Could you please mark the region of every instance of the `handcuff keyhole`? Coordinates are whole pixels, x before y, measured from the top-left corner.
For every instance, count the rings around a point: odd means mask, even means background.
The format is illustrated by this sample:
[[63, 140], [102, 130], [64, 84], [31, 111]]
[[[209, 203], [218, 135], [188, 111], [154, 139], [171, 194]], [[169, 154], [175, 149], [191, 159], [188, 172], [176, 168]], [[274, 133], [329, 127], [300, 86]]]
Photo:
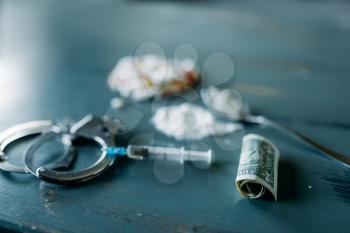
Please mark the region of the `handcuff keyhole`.
[[109, 129], [105, 126], [103, 126], [101, 130], [103, 131], [101, 132], [108, 133], [109, 131]]
[[104, 135], [107, 136], [110, 134], [110, 130], [105, 126], [102, 126], [101, 130]]

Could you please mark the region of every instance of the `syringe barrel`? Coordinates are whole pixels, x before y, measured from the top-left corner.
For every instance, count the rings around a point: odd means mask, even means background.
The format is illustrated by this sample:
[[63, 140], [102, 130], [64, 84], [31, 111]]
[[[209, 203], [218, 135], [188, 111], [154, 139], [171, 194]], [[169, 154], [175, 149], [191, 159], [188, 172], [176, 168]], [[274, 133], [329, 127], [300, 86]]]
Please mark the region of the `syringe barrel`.
[[127, 153], [130, 158], [142, 159], [146, 158], [155, 159], [162, 159], [170, 161], [176, 161], [182, 163], [185, 161], [198, 161], [208, 163], [208, 164], [212, 162], [212, 150], [206, 151], [200, 151], [186, 150], [182, 147], [183, 148], [160, 147], [154, 146], [132, 145], [129, 145], [128, 148]]
[[157, 147], [149, 147], [150, 158], [157, 159], [163, 159], [169, 161], [175, 161], [183, 163], [184, 161], [184, 148]]
[[162, 159], [166, 160], [183, 162], [183, 148], [178, 148], [158, 147], [154, 146], [136, 145], [129, 145], [128, 148], [127, 153], [130, 158], [141, 159], [147, 159], [145, 158], [154, 159]]

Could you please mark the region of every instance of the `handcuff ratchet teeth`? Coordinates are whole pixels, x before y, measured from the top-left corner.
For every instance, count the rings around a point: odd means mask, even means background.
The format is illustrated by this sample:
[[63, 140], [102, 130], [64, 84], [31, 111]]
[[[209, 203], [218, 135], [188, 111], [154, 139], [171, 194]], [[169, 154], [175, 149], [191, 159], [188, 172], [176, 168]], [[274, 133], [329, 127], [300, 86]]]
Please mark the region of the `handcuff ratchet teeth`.
[[[107, 148], [115, 146], [115, 136], [118, 130], [119, 122], [113, 120], [105, 117], [97, 117], [92, 115], [88, 115], [70, 127], [69, 133], [58, 132], [52, 131], [51, 133], [44, 135], [34, 142], [26, 152], [25, 161], [25, 166], [32, 174], [45, 181], [57, 184], [72, 184], [81, 183], [92, 179], [100, 175], [112, 165], [115, 161], [116, 156], [109, 156], [107, 153]], [[40, 147], [40, 146], [53, 138], [51, 137], [60, 136], [63, 144], [68, 144], [73, 140], [77, 138], [83, 138], [92, 140], [100, 146], [101, 154], [98, 160], [91, 166], [80, 171], [58, 171], [46, 166], [35, 168], [32, 163], [35, 153]]]
[[[24, 173], [28, 171], [23, 167], [17, 166], [8, 161], [8, 156], [6, 150], [10, 144], [12, 144], [17, 141], [25, 138], [29, 136], [33, 136], [45, 133], [46, 132], [61, 132], [60, 128], [51, 121], [47, 120], [42, 120], [40, 121], [33, 121], [16, 125], [0, 133], [0, 169], [7, 172]], [[69, 167], [74, 158], [74, 154], [68, 153], [70, 151], [67, 147], [65, 150], [66, 152], [56, 160], [49, 164], [47, 166], [55, 169]]]

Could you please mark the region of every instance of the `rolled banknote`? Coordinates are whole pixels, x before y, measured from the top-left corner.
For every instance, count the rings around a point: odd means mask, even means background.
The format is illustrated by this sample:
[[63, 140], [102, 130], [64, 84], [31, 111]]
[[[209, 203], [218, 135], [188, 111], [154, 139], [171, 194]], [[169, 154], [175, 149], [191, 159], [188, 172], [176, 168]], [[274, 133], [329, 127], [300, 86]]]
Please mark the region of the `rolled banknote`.
[[255, 134], [248, 134], [243, 139], [236, 181], [236, 186], [238, 190], [243, 196], [254, 199], [262, 197], [267, 191], [271, 193], [277, 202], [277, 186], [279, 151], [275, 145], [269, 140], [262, 136]]

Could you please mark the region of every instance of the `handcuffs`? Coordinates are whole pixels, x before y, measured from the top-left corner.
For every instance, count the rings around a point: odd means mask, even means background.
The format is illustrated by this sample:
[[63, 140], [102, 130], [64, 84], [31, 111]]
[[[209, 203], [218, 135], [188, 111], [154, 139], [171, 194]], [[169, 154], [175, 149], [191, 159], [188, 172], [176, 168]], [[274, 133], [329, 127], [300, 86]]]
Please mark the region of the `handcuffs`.
[[[107, 153], [107, 149], [115, 146], [115, 137], [119, 130], [120, 125], [119, 121], [105, 117], [99, 117], [91, 115], [87, 115], [67, 129], [57, 125], [50, 121], [34, 121], [21, 124], [10, 128], [0, 133], [0, 169], [7, 172], [26, 173], [30, 173], [44, 181], [57, 184], [74, 184], [88, 181], [100, 175], [115, 163], [116, 156], [111, 156]], [[98, 144], [101, 150], [99, 158], [94, 164], [80, 171], [62, 171], [60, 170], [69, 167], [74, 158], [74, 153], [72, 143], [76, 138], [83, 138], [91, 140]], [[36, 167], [33, 162], [36, 152], [43, 144], [58, 137], [64, 148], [64, 153], [54, 161], [43, 166]], [[31, 145], [25, 153], [24, 161], [25, 167], [20, 167], [9, 162], [6, 152], [6, 148], [11, 144], [25, 137], [35, 135], [40, 135]]]

